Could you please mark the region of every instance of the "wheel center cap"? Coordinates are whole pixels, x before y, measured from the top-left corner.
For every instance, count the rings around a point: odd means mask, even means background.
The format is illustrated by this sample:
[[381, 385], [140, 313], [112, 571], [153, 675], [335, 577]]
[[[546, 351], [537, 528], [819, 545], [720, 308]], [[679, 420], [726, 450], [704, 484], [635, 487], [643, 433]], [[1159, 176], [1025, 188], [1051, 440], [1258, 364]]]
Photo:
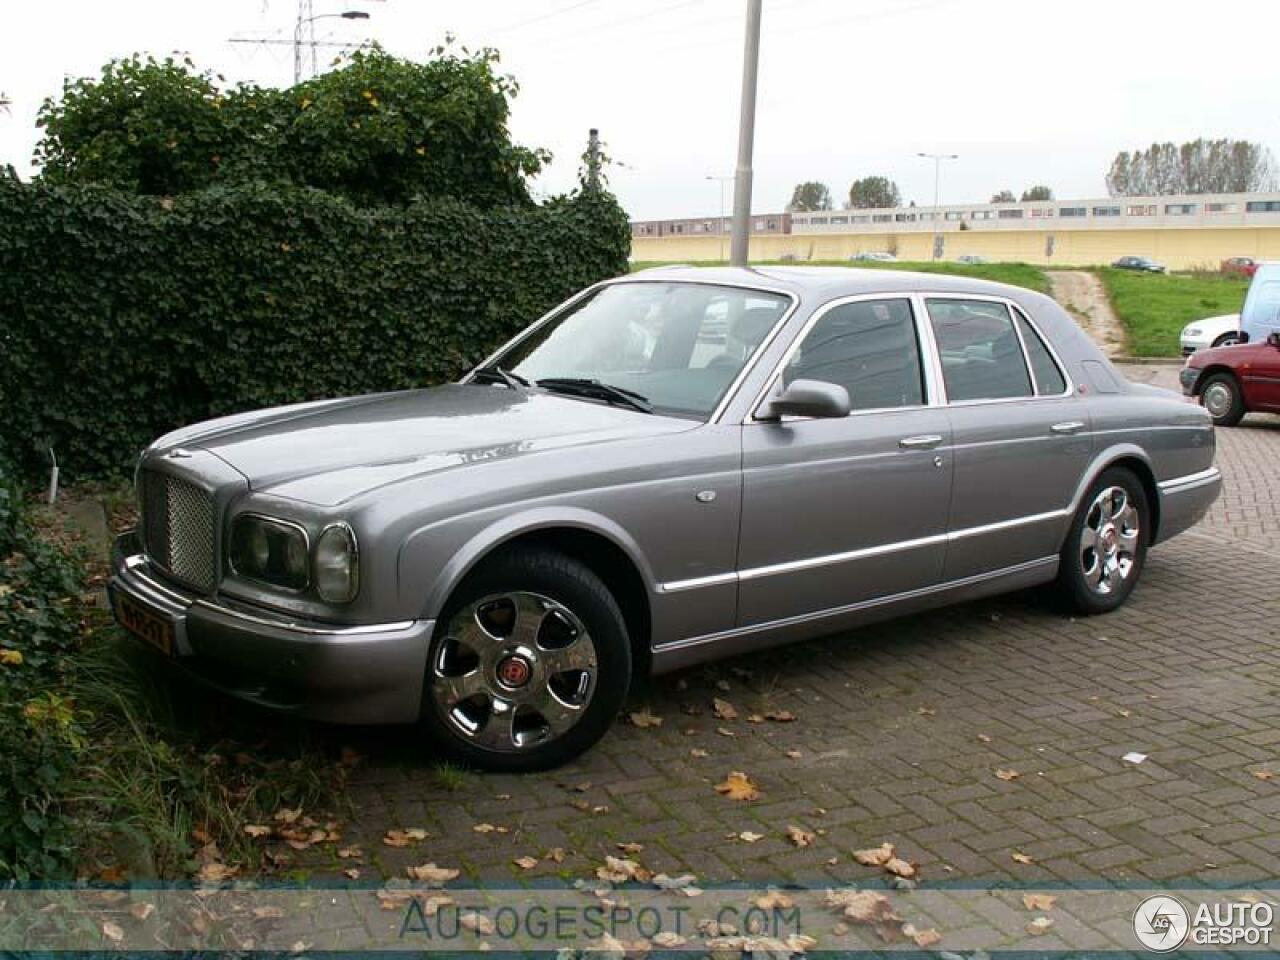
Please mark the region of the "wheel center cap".
[[524, 657], [517, 655], [508, 655], [499, 661], [496, 668], [496, 675], [499, 682], [506, 687], [512, 689], [520, 688], [527, 684], [532, 674], [531, 664]]
[[1117, 534], [1114, 527], [1108, 526], [1103, 532], [1101, 537], [1104, 548], [1108, 553], [1114, 552], [1117, 547]]

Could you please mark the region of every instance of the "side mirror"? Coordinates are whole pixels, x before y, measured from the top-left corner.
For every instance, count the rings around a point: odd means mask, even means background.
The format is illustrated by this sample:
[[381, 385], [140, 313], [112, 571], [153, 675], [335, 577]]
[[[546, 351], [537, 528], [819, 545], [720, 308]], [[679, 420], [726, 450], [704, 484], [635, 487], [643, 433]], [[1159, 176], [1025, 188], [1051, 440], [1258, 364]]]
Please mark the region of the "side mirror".
[[1273, 332], [1268, 335], [1267, 342], [1269, 345], [1280, 350], [1280, 332]]
[[799, 379], [782, 389], [780, 381], [774, 393], [762, 407], [758, 415], [762, 419], [776, 419], [782, 416], [794, 416], [818, 418], [841, 418], [850, 414], [851, 404], [847, 390], [843, 386], [823, 381]]

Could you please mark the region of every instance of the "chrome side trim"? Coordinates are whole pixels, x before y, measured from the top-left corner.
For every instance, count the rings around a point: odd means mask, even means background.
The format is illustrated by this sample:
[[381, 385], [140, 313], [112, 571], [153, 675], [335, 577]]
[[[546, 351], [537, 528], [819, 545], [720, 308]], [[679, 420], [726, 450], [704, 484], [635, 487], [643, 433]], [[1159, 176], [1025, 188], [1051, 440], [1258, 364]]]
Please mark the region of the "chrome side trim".
[[719, 574], [659, 584], [659, 593], [671, 593], [795, 572], [957, 541], [1066, 517], [1072, 513], [1070, 507], [914, 539], [883, 544], [838, 553], [812, 557]]
[[1211, 467], [1204, 470], [1194, 473], [1161, 481], [1157, 484], [1159, 490], [1162, 494], [1179, 493], [1218, 481], [1221, 476], [1219, 468]]
[[884, 597], [876, 598], [814, 612], [671, 642], [655, 646], [654, 652], [663, 652], [696, 646], [855, 613], [863, 610], [923, 597], [984, 582], [1055, 565], [1059, 558], [1051, 556], [985, 573]]

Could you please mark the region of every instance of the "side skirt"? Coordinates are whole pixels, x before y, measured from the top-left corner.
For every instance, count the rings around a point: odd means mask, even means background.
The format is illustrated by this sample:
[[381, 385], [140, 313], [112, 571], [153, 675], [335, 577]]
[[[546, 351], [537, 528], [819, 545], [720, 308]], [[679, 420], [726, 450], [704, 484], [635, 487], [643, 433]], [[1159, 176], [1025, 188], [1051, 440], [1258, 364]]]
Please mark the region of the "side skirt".
[[680, 640], [653, 647], [652, 674], [660, 674], [709, 660], [722, 658], [825, 635], [851, 628], [955, 603], [1022, 589], [1050, 581], [1057, 575], [1059, 558], [1051, 556], [986, 573], [893, 595], [777, 620]]

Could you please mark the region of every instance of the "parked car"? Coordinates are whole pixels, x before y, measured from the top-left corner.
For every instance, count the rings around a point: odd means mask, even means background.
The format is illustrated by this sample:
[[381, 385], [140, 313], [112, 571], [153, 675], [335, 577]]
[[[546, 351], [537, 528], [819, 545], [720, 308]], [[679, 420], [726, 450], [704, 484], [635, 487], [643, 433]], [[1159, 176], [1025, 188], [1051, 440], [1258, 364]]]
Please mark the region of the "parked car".
[[956, 262], [968, 264], [985, 264], [990, 262], [987, 258], [980, 255], [972, 254], [966, 254], [958, 256]]
[[1241, 275], [1252, 278], [1258, 267], [1258, 263], [1255, 259], [1248, 257], [1231, 257], [1222, 261], [1220, 267], [1221, 273], [1229, 275]]
[[1124, 256], [1112, 263], [1112, 268], [1137, 271], [1142, 272], [1163, 273], [1167, 272], [1167, 267], [1149, 258], [1141, 256]]
[[1214, 347], [1228, 346], [1241, 342], [1240, 328], [1240, 313], [1206, 318], [1194, 321], [1183, 328], [1180, 337], [1181, 353], [1186, 357], [1198, 350]]
[[857, 261], [892, 262], [896, 262], [898, 258], [893, 254], [888, 252], [868, 251], [858, 253], [851, 257], [852, 260]]
[[[1050, 583], [1067, 611], [1094, 615], [1119, 608], [1140, 579], [1148, 549], [1195, 524], [1220, 492], [1210, 416], [1168, 391], [1128, 383], [1058, 304], [1027, 289], [957, 277], [890, 271], [763, 267], [650, 270], [589, 287], [511, 340], [455, 384], [244, 413], [181, 428], [154, 441], [138, 462], [139, 528], [117, 541], [109, 590], [117, 619], [176, 666], [237, 697], [321, 720], [357, 723], [418, 722], [443, 754], [501, 771], [543, 768], [579, 754], [604, 734], [620, 710], [632, 679], [976, 597]], [[712, 351], [698, 334], [724, 301], [736, 350]]]
[[1247, 412], [1265, 412], [1280, 413], [1280, 332], [1273, 332], [1264, 341], [1199, 351], [1188, 357], [1180, 376], [1184, 394], [1198, 398], [1217, 426], [1236, 426]]

